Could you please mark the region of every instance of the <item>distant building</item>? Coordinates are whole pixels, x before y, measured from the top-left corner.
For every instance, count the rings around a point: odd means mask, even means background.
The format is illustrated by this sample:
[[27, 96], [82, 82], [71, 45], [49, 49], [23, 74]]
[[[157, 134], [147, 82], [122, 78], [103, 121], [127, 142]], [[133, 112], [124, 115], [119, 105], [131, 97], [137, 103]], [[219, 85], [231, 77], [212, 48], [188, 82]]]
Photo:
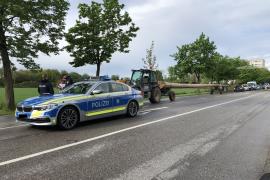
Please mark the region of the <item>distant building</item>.
[[263, 59], [253, 59], [248, 61], [250, 65], [258, 68], [265, 68], [265, 60]]

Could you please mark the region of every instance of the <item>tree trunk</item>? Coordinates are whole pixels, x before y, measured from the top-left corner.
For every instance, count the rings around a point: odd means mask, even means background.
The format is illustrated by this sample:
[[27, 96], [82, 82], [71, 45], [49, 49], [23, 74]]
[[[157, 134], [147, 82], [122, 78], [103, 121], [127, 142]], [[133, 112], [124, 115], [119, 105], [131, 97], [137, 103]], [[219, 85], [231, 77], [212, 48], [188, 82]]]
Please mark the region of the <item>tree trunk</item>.
[[195, 75], [197, 79], [197, 82], [200, 83], [200, 73], [196, 73], [195, 71]]
[[14, 96], [13, 83], [11, 67], [11, 63], [9, 58], [8, 51], [7, 47], [5, 33], [2, 24], [2, 22], [0, 22], [0, 52], [3, 65], [4, 81], [5, 91], [5, 95], [6, 105], [9, 110], [14, 110], [15, 108]]
[[96, 77], [99, 77], [100, 75], [100, 70], [101, 62], [98, 62], [97, 64]]

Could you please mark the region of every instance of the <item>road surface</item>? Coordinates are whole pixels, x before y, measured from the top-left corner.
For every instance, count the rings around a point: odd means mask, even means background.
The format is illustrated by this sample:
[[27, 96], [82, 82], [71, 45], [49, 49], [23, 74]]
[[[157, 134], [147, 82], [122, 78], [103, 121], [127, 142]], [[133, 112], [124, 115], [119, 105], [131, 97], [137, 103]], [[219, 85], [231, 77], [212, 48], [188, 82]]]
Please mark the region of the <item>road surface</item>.
[[178, 98], [175, 102], [164, 101], [157, 105], [148, 104], [141, 110], [136, 118], [127, 118], [123, 116], [97, 120], [80, 124], [77, 128], [70, 131], [61, 131], [56, 128], [50, 127], [37, 128], [23, 124], [18, 124], [8, 116], [0, 118], [0, 179], [81, 179], [139, 179], [151, 179], [158, 180], [162, 179], [205, 180], [215, 179], [220, 180], [249, 180], [260, 179], [263, 174], [270, 172], [269, 166], [270, 162], [270, 92], [266, 91], [250, 92], [220, 95], [208, 95]]

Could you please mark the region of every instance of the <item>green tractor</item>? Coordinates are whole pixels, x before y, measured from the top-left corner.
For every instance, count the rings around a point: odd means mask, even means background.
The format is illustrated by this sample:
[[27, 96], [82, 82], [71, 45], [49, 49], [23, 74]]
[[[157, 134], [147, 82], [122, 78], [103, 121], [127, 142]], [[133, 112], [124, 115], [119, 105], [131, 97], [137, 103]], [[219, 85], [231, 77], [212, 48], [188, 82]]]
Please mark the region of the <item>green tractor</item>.
[[138, 70], [132, 70], [132, 74], [131, 79], [129, 84], [135, 89], [142, 91], [144, 97], [149, 99], [151, 103], [155, 104], [160, 102], [162, 94], [163, 95], [168, 95], [170, 100], [173, 101], [175, 100], [175, 94], [174, 92], [169, 89], [171, 88], [161, 87], [161, 86], [157, 78], [157, 74], [156, 71], [154, 71], [147, 69], [140, 69]]

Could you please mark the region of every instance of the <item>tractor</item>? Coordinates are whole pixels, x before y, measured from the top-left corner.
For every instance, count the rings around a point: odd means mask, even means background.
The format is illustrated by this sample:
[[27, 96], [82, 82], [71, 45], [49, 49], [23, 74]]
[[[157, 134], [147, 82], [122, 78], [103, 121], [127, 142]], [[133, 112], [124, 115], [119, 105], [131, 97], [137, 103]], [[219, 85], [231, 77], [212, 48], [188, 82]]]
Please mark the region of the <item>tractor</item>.
[[132, 70], [132, 74], [131, 79], [129, 83], [129, 85], [135, 89], [140, 90], [145, 98], [148, 98], [151, 103], [155, 104], [160, 102], [161, 98], [161, 96], [168, 95], [171, 102], [175, 100], [175, 93], [165, 86], [161, 86], [160, 82], [158, 81], [156, 71], [151, 70], [147, 69], [140, 69], [138, 70]]

